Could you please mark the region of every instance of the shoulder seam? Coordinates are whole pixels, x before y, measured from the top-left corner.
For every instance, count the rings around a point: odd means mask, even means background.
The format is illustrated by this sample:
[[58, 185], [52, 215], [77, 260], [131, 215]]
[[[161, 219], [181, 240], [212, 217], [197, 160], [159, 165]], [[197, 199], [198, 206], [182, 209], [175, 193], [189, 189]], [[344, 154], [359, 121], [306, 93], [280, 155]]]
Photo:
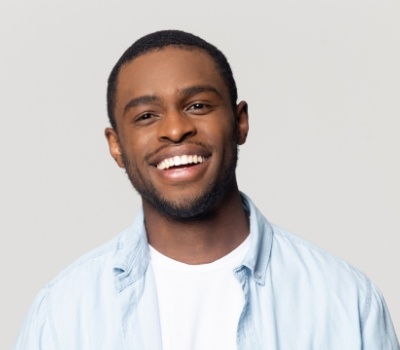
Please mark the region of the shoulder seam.
[[49, 288], [47, 286], [45, 289], [46, 309], [47, 317], [49, 321], [49, 324], [54, 343], [57, 349], [60, 349], [59, 341], [55, 327], [50, 308]]
[[362, 335], [363, 333], [365, 324], [370, 312], [371, 307], [372, 293], [372, 286], [371, 281], [367, 278], [366, 277], [367, 287], [367, 293], [364, 308], [360, 322], [361, 332]]

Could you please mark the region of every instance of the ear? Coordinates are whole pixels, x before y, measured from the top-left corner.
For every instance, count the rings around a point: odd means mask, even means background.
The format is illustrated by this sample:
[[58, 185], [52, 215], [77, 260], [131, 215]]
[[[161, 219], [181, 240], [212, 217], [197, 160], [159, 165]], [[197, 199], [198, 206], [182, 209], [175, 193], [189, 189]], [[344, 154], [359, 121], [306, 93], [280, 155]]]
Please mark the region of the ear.
[[119, 142], [119, 139], [116, 131], [112, 128], [106, 128], [105, 131], [105, 135], [107, 139], [110, 153], [113, 159], [115, 160], [119, 167], [124, 168], [124, 166], [121, 149]]
[[240, 145], [244, 144], [246, 142], [247, 136], [249, 130], [248, 111], [248, 106], [246, 102], [245, 101], [241, 101], [236, 107], [236, 124], [237, 140], [237, 144]]

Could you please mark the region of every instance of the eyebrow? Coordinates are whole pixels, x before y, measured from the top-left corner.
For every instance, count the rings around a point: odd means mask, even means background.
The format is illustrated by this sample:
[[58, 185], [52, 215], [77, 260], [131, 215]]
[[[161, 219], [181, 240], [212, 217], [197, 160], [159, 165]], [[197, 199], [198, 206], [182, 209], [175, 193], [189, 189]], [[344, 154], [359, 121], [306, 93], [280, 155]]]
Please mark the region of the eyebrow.
[[[182, 89], [179, 93], [183, 98], [188, 98], [200, 93], [205, 92], [210, 92], [216, 95], [222, 99], [222, 94], [214, 87], [210, 85], [197, 85], [199, 86], [194, 86]], [[125, 115], [129, 109], [145, 104], [154, 103], [161, 103], [161, 98], [157, 96], [153, 95], [143, 95], [145, 96], [140, 96], [132, 99], [128, 102], [124, 108], [123, 114]]]
[[183, 97], [187, 98], [203, 92], [209, 92], [213, 93], [219, 97], [223, 98], [222, 97], [221, 93], [214, 87], [210, 85], [199, 85], [197, 86], [189, 87], [182, 90], [180, 93]]
[[160, 103], [161, 101], [162, 100], [158, 97], [153, 95], [143, 95], [145, 96], [140, 96], [136, 98], [131, 99], [126, 105], [124, 108], [124, 110], [123, 114], [125, 115], [128, 110], [137, 106], [150, 103], [155, 103], [153, 102]]

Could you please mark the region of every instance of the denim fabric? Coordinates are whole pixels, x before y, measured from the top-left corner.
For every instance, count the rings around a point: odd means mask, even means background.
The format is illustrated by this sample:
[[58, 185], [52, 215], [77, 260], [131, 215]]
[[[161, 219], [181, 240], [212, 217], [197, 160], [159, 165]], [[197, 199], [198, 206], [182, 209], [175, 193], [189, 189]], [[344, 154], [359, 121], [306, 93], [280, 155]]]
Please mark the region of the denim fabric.
[[[272, 350], [357, 350], [400, 350], [387, 308], [380, 293], [367, 277], [344, 262], [325, 251], [269, 223], [257, 209], [248, 197], [242, 195], [244, 204], [250, 213], [250, 248], [242, 264], [233, 271], [242, 287], [246, 301], [237, 328], [237, 348], [243, 350], [267, 349]], [[82, 349], [105, 350], [142, 349], [156, 350], [162, 348], [155, 283], [149, 259], [149, 250], [143, 220], [143, 213], [139, 213], [133, 225], [124, 231], [112, 241], [84, 256], [65, 270], [38, 294], [25, 321], [14, 348], [20, 350], [73, 350]]]

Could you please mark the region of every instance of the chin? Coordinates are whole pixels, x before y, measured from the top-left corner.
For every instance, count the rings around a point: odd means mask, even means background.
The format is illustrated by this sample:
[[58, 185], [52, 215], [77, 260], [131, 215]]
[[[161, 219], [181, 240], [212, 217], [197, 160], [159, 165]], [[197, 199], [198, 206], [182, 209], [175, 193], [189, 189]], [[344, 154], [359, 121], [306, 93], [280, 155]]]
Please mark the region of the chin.
[[189, 221], [198, 219], [210, 215], [212, 212], [215, 204], [223, 194], [223, 188], [220, 186], [211, 185], [209, 190], [199, 195], [190, 194], [178, 196], [180, 197], [175, 200], [168, 199], [154, 193], [150, 195], [145, 196], [155, 209], [161, 213], [176, 220], [183, 221]]

